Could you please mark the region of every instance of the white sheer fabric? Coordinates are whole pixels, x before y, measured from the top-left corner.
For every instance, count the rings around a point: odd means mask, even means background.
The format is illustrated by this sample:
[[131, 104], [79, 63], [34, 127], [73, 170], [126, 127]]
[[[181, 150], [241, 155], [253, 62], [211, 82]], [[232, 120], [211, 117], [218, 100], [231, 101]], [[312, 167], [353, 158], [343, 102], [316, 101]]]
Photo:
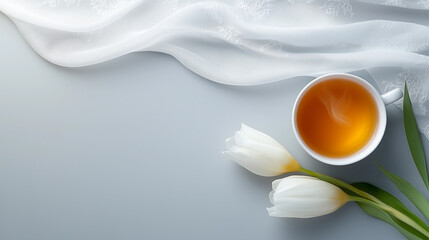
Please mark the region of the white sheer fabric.
[[429, 138], [429, 0], [237, 0], [57, 0], [0, 0], [0, 10], [12, 19], [30, 45], [43, 57], [53, 63], [68, 67], [77, 67], [99, 63], [134, 51], [158, 51], [172, 55], [189, 69], [211, 80], [226, 84], [239, 85], [253, 85], [282, 80], [301, 75], [314, 76], [334, 72], [346, 72], [365, 69], [370, 72], [383, 91], [408, 83], [420, 127], [425, 136]]

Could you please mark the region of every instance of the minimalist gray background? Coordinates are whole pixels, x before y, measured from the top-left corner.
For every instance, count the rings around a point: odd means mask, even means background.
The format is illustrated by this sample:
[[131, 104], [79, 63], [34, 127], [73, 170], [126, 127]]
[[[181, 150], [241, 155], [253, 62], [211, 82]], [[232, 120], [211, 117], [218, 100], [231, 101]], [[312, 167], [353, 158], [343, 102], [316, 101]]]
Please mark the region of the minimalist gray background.
[[[242, 122], [271, 135], [284, 145], [305, 167], [335, 176], [350, 182], [366, 181], [387, 189], [404, 199], [375, 166], [375, 161], [412, 182], [419, 190], [424, 191], [424, 187], [413, 164], [406, 142], [401, 111], [394, 106], [388, 107], [388, 125], [384, 139], [378, 149], [365, 160], [351, 166], [335, 167], [316, 162], [300, 148], [292, 133], [290, 117], [293, 101], [302, 87], [312, 79], [307, 77], [256, 87], [236, 87], [217, 84], [200, 77], [186, 69], [172, 57], [156, 53], [135, 53], [95, 66], [76, 69], [63, 68], [51, 64], [40, 58], [25, 42], [11, 22], [4, 15], [0, 15], [0, 230], [0, 240], [63, 240], [212, 239], [254, 239], [293, 240], [316, 239], [322, 240], [343, 239], [404, 239], [399, 233], [387, 224], [366, 215], [353, 203], [349, 203], [333, 214], [311, 219], [286, 219], [269, 217], [265, 208], [269, 206], [268, 196], [273, 178], [265, 178], [253, 175], [221, 155], [224, 148], [224, 140], [240, 127]], [[361, 76], [370, 80], [370, 76], [365, 72], [357, 72]], [[425, 147], [429, 150], [429, 144], [425, 139]]]

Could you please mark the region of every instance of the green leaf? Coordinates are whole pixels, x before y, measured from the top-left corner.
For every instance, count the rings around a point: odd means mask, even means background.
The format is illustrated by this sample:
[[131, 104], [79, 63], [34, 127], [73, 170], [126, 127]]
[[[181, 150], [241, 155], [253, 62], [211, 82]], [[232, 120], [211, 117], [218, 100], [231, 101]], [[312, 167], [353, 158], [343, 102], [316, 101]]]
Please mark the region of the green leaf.
[[407, 181], [399, 176], [392, 173], [388, 171], [381, 166], [377, 164], [383, 172], [396, 186], [416, 207], [429, 221], [429, 204], [428, 202], [423, 195], [419, 192]]
[[411, 101], [409, 95], [407, 84], [405, 84], [404, 96], [403, 103], [403, 107], [404, 125], [407, 138], [408, 144], [416, 166], [425, 185], [428, 190], [429, 188], [429, 180], [428, 176], [425, 156], [424, 151], [422, 144], [418, 127], [413, 110]]
[[[395, 197], [389, 193], [371, 184], [367, 183], [354, 183], [353, 186], [370, 194], [377, 198], [381, 201], [394, 208], [407, 216], [413, 220], [418, 224], [424, 228], [429, 231], [429, 226], [404, 205], [404, 204]], [[388, 213], [380, 209], [371, 206], [367, 204], [359, 203], [358, 205], [368, 214], [372, 216], [380, 219], [390, 224], [403, 234], [408, 239], [429, 239], [426, 237], [418, 231]], [[410, 234], [411, 235], [419, 238], [410, 238]], [[404, 234], [406, 232], [409, 234]]]
[[384, 211], [368, 204], [362, 203], [357, 202], [358, 206], [365, 212], [369, 215], [378, 219], [382, 220], [391, 225], [396, 229], [404, 236], [409, 240], [422, 240], [427, 239], [424, 235], [407, 225], [396, 219], [395, 218]]
[[396, 197], [389, 193], [371, 184], [367, 183], [354, 183], [353, 186], [370, 194], [378, 199], [384, 203], [392, 207], [411, 218], [412, 219], [420, 225], [429, 231], [429, 226], [408, 208], [399, 200]]

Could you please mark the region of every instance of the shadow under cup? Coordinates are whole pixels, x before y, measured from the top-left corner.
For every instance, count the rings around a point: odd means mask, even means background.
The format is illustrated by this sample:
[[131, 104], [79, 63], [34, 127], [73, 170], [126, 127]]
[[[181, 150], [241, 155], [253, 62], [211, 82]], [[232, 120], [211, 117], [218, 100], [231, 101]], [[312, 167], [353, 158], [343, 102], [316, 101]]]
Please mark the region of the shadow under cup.
[[[293, 109], [292, 118], [293, 130], [298, 141], [301, 145], [311, 156], [320, 161], [332, 165], [346, 165], [354, 163], [361, 160], [373, 152], [380, 142], [384, 134], [387, 121], [385, 103], [380, 95], [374, 87], [366, 81], [359, 77], [353, 75], [339, 73], [341, 74], [329, 74], [317, 78], [304, 87], [297, 97]], [[317, 144], [331, 150], [342, 154], [332, 154], [328, 151], [322, 151], [323, 147], [319, 147]], [[351, 150], [345, 149], [349, 145], [355, 148]], [[312, 99], [316, 99], [312, 103]], [[317, 140], [312, 141], [312, 138]]]

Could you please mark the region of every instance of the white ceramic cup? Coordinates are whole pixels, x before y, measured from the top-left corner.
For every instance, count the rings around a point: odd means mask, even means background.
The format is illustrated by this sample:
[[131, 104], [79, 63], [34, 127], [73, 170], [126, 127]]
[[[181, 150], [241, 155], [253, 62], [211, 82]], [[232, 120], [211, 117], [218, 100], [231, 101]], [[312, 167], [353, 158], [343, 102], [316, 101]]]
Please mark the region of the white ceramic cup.
[[[324, 163], [332, 165], [348, 165], [360, 161], [371, 153], [379, 144], [384, 134], [387, 122], [385, 105], [386, 106], [402, 98], [404, 93], [398, 88], [387, 93], [380, 95], [374, 87], [366, 81], [359, 77], [350, 74], [340, 73], [334, 73], [321, 76], [307, 84], [299, 94], [295, 102], [292, 114], [292, 120], [293, 130], [298, 141], [303, 148], [314, 158]], [[375, 101], [378, 112], [378, 122], [373, 134], [373, 135], [366, 145], [356, 152], [350, 155], [343, 157], [330, 157], [319, 154], [310, 148], [303, 140], [297, 128], [297, 110], [302, 98], [310, 88], [311, 89], [315, 84], [332, 79], [343, 79], [355, 82], [364, 87], [371, 95]]]

